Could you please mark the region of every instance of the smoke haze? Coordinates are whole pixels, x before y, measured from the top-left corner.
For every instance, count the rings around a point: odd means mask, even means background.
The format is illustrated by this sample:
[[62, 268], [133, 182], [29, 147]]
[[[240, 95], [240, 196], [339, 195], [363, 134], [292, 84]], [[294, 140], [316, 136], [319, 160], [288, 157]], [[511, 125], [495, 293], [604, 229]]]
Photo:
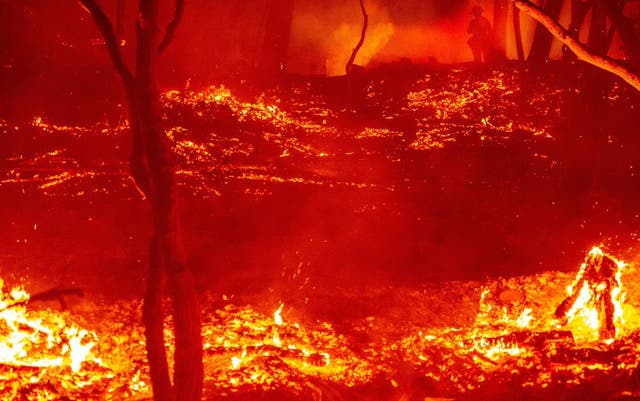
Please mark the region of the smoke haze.
[[[365, 42], [356, 59], [356, 64], [366, 65], [372, 62], [387, 62], [405, 58], [420, 62], [433, 59], [446, 63], [466, 61], [471, 57], [466, 45], [466, 25], [469, 20], [469, 5], [464, 1], [432, 2], [418, 1], [364, 1], [369, 19]], [[359, 2], [356, 0], [347, 2], [328, 2], [321, 5], [307, 1], [298, 2], [295, 9], [290, 48], [290, 71], [304, 73], [325, 73], [329, 75], [343, 74], [345, 63], [359, 39], [363, 21]]]

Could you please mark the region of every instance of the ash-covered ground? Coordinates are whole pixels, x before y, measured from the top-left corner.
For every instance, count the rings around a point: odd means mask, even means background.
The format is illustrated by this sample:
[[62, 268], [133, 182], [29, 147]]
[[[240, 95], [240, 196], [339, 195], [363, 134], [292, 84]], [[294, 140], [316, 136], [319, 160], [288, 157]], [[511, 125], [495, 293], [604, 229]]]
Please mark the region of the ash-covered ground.
[[[162, 90], [165, 125], [177, 153], [186, 247], [205, 303], [205, 321], [216, 336], [239, 332], [259, 342], [266, 336], [273, 342], [273, 322], [261, 324], [281, 302], [305, 324], [278, 329], [295, 344], [315, 344], [316, 349], [287, 353], [271, 343], [272, 358], [243, 365], [243, 359], [264, 351], [244, 338], [211, 345], [207, 391], [210, 396], [299, 398], [346, 399], [421, 399], [433, 397], [506, 399], [526, 387], [532, 399], [558, 394], [557, 399], [571, 399], [578, 391], [604, 400], [622, 390], [633, 392], [635, 323], [630, 323], [623, 340], [604, 350], [564, 342], [565, 360], [539, 350], [519, 359], [493, 360], [469, 344], [480, 326], [480, 337], [494, 338], [515, 333], [516, 327], [487, 328], [477, 321], [483, 287], [520, 315], [529, 301], [538, 325], [528, 330], [544, 333], [554, 330], [548, 317], [590, 247], [601, 243], [610, 254], [633, 265], [637, 261], [640, 208], [637, 202], [639, 141], [635, 132], [639, 95], [607, 75], [578, 64], [551, 64], [534, 68], [514, 65], [499, 68], [390, 66], [369, 72], [360, 83], [360, 92], [349, 94], [343, 79], [287, 77], [274, 86], [260, 87], [238, 78]], [[144, 281], [150, 226], [148, 208], [128, 174], [129, 137], [125, 111], [116, 95], [81, 100], [67, 93], [35, 110], [7, 109], [0, 117], [2, 146], [0, 274], [8, 284], [21, 283], [32, 293], [60, 284], [83, 287], [87, 297], [68, 312], [103, 337], [122, 328], [121, 342], [140, 341], [139, 326], [118, 326], [118, 321], [135, 322]], [[138, 367], [128, 366], [95, 392], [115, 399], [146, 395], [144, 388], [130, 389], [145, 373], [140, 349]], [[273, 372], [265, 385], [242, 387], [252, 370]], [[591, 375], [582, 374], [595, 358], [605, 366]], [[242, 328], [241, 321], [258, 322], [258, 335]], [[328, 357], [337, 364], [337, 371], [322, 372]], [[629, 291], [629, 313], [635, 317], [634, 292]], [[287, 380], [290, 376], [295, 392], [278, 390]], [[635, 283], [636, 269], [628, 268], [626, 282]], [[507, 287], [521, 295], [500, 299]], [[88, 394], [69, 390], [71, 400]], [[95, 316], [102, 307], [116, 312]], [[238, 383], [228, 392], [222, 383]]]

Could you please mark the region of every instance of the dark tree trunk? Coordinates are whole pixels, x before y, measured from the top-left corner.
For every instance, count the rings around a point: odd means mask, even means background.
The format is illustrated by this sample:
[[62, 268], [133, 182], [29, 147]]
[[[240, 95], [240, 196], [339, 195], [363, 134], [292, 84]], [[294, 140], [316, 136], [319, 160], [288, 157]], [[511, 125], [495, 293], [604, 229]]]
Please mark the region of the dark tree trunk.
[[[591, 6], [592, 0], [571, 0], [571, 20], [568, 31], [574, 38], [578, 39], [580, 30], [585, 20], [587, 14]], [[563, 51], [563, 60], [568, 61], [572, 61], [576, 59], [575, 54], [568, 49], [565, 44], [562, 49]]]
[[624, 50], [629, 60], [631, 68], [636, 72], [640, 72], [640, 40], [634, 28], [634, 24], [632, 20], [624, 15], [623, 12], [625, 1], [620, 1], [619, 4], [605, 2], [608, 17], [612, 20], [612, 29], [615, 27], [624, 45]]
[[269, 0], [268, 3], [265, 18], [265, 25], [262, 37], [262, 48], [259, 56], [258, 67], [260, 71], [268, 76], [273, 76], [285, 71], [287, 66], [288, 52], [293, 14], [294, 0]]
[[[148, 287], [144, 303], [144, 317], [147, 339], [147, 347], [155, 400], [200, 401], [203, 375], [202, 360], [202, 345], [199, 306], [192, 273], [187, 269], [179, 218], [179, 205], [171, 145], [163, 129], [158, 93], [155, 82], [155, 73], [159, 40], [158, 33], [158, 0], [141, 0], [137, 28], [137, 46], [136, 75], [133, 102], [136, 111], [137, 127], [133, 134], [144, 147], [144, 155], [138, 157], [145, 160], [148, 167], [149, 197], [152, 205], [153, 223], [153, 236], [151, 248], [151, 260]], [[174, 385], [172, 390], [167, 367], [166, 351], [164, 347], [162, 297], [166, 277], [173, 297], [173, 310], [175, 337], [175, 348]]]
[[[528, 58], [529, 61], [540, 62], [548, 59], [553, 39], [553, 36], [542, 26], [538, 24], [535, 29], [534, 37]], [[561, 9], [563, 1], [561, 0], [546, 0], [543, 7], [546, 13], [552, 18], [556, 20], [558, 19]]]
[[590, 50], [595, 53], [601, 55], [605, 55], [608, 49], [607, 44], [606, 17], [606, 8], [605, 1], [612, 1], [610, 0], [593, 0], [592, 13], [587, 44]]
[[513, 11], [513, 22], [515, 41], [517, 53], [518, 60], [521, 61], [525, 60], [521, 29], [520, 20], [520, 10], [514, 6]]
[[360, 36], [358, 41], [345, 65], [345, 72], [348, 77], [352, 72], [352, 68], [354, 64], [356, 57], [360, 49], [364, 43], [366, 37], [366, 33], [368, 26], [368, 15], [363, 0], [359, 1], [363, 19], [363, 23]]
[[115, 33], [117, 38], [122, 38], [124, 31], [125, 4], [125, 0], [117, 0], [116, 7], [116, 26]]
[[495, 0], [494, 4], [493, 21], [493, 27], [495, 38], [495, 42], [494, 57], [501, 59], [506, 59], [507, 24], [509, 1], [507, 0]]
[[[140, 0], [136, 27], [137, 39], [135, 75], [124, 63], [113, 27], [96, 0], [80, 0], [81, 4], [90, 12], [104, 38], [111, 59], [116, 69], [122, 77], [129, 105], [129, 115], [133, 140], [131, 164], [132, 174], [138, 186], [150, 201], [153, 219], [153, 232], [150, 250], [150, 265], [143, 309], [147, 353], [154, 397], [154, 401], [201, 401], [203, 374], [200, 310], [193, 277], [187, 267], [179, 218], [179, 207], [172, 148], [162, 126], [161, 112], [155, 74], [158, 55], [172, 40], [184, 10], [185, 0], [175, 0], [174, 16], [166, 28], [163, 40], [159, 40], [158, 14], [159, 0]], [[166, 283], [172, 294], [175, 338], [174, 369], [173, 386], [170, 379], [164, 336], [164, 312], [162, 306]]]
[[358, 53], [365, 41], [368, 24], [368, 15], [364, 4], [364, 0], [359, 0], [360, 7], [363, 19], [362, 27], [359, 39], [350, 56], [345, 65], [345, 69], [347, 89], [347, 99], [351, 108], [355, 110], [363, 106], [366, 93], [366, 83], [367, 81], [364, 68], [354, 63]]

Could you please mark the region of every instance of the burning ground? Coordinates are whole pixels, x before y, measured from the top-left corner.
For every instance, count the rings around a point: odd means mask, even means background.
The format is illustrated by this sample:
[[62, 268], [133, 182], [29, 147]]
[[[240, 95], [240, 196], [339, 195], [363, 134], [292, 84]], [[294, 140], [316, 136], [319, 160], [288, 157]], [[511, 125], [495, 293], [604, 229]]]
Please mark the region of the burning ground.
[[[265, 92], [242, 83], [168, 89], [162, 94], [167, 130], [178, 155], [188, 246], [204, 302], [206, 397], [234, 399], [424, 399], [430, 397], [461, 399], [512, 399], [515, 394], [531, 399], [603, 399], [636, 391], [638, 317], [637, 228], [640, 221], [636, 200], [638, 142], [631, 129], [638, 99], [623, 86], [606, 81], [594, 107], [590, 72], [575, 67], [528, 71], [516, 67], [500, 70], [446, 69], [372, 72], [364, 101], [353, 112], [343, 99], [340, 80], [292, 80]], [[146, 260], [149, 216], [144, 202], [128, 175], [127, 119], [118, 113], [97, 121], [62, 119], [45, 110], [23, 120], [2, 115], [3, 172], [0, 190], [4, 207], [0, 266], [5, 283], [2, 301], [2, 393], [5, 399], [149, 399], [139, 299]], [[584, 314], [559, 327], [554, 313], [575, 278], [585, 253], [599, 242], [614, 257], [628, 262], [620, 274], [622, 320], [614, 342], [600, 340]], [[83, 288], [86, 298], [65, 297], [66, 310], [56, 302], [26, 302], [26, 293], [10, 289], [18, 283], [35, 296], [57, 284]]]
[[[204, 296], [203, 324], [207, 399], [253, 399], [261, 397], [283, 399], [423, 399], [428, 396], [458, 399], [507, 399], [517, 392], [524, 399], [572, 399], [578, 394], [590, 393], [588, 399], [606, 399], [637, 391], [638, 333], [639, 324], [637, 290], [637, 269], [626, 265], [622, 278], [626, 295], [617, 339], [609, 344], [597, 340], [597, 329], [590, 329], [579, 316], [566, 327], [555, 327], [553, 313], [572, 277], [569, 273], [548, 272], [526, 277], [471, 282], [450, 282], [413, 287], [343, 288], [308, 292], [313, 300], [289, 299], [290, 304], [274, 304], [272, 292], [238, 297], [207, 292]], [[25, 400], [94, 399], [146, 399], [151, 397], [145, 361], [143, 330], [139, 322], [140, 306], [136, 301], [107, 304], [83, 300], [70, 311], [61, 312], [55, 307], [15, 307], [1, 312], [3, 334], [1, 345], [3, 383], [1, 390], [5, 399]], [[11, 304], [17, 295], [6, 293], [4, 302]], [[167, 321], [167, 335], [172, 322]]]

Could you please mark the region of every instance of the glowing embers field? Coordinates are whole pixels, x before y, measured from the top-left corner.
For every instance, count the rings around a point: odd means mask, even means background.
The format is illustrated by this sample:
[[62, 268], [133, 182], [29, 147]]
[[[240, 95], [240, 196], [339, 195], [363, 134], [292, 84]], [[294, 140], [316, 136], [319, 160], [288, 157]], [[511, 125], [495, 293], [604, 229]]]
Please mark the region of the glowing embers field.
[[[276, 289], [253, 295], [203, 293], [203, 326], [206, 399], [251, 400], [422, 400], [426, 398], [481, 399], [576, 399], [575, 394], [588, 394], [588, 400], [605, 400], [617, 392], [631, 392], [638, 369], [640, 333], [640, 281], [635, 265], [621, 267], [610, 281], [579, 279], [578, 268], [556, 258], [595, 238], [635, 256], [638, 234], [625, 235], [638, 227], [636, 192], [636, 168], [612, 150], [622, 148], [622, 140], [607, 144], [612, 177], [602, 177], [601, 197], [575, 196], [565, 185], [584, 175], [584, 163], [562, 155], [582, 146], [559, 118], [568, 92], [565, 86], [541, 82], [523, 97], [516, 74], [493, 72], [482, 76], [456, 71], [424, 77], [393, 103], [375, 81], [369, 89], [366, 121], [302, 87], [260, 96], [246, 96], [219, 86], [167, 91], [162, 98], [166, 127], [178, 157], [178, 173], [185, 202], [199, 221], [184, 230], [199, 238], [188, 246], [196, 252], [221, 246], [213, 234], [211, 242], [198, 242], [217, 227], [226, 237], [229, 221], [235, 226], [240, 215], [248, 236], [237, 234], [228, 243], [255, 244], [255, 227], [303, 227], [302, 231], [262, 231], [261, 238], [283, 237], [282, 244], [268, 241], [260, 248], [229, 247], [228, 253], [202, 258], [201, 274], [206, 277], [226, 259], [234, 272], [254, 265], [228, 256], [274, 252], [274, 263], [259, 259], [260, 273], [242, 270], [259, 286], [265, 277], [278, 277], [283, 255], [301, 252], [310, 280], [302, 289], [283, 278]], [[148, 248], [147, 241], [132, 242], [147, 224], [135, 207], [121, 218], [100, 217], [106, 208], [140, 199], [128, 175], [127, 120], [115, 118], [87, 125], [63, 124], [35, 113], [33, 119], [22, 122], [0, 120], [0, 133], [6, 136], [7, 168], [0, 187], [17, 211], [38, 210], [33, 219], [19, 220], [6, 238], [21, 246], [8, 249], [6, 267], [15, 265], [19, 277], [37, 280], [27, 272], [28, 261], [44, 270], [67, 257], [69, 247], [52, 245], [52, 240], [68, 241], [72, 253], [77, 252], [77, 235], [91, 239], [85, 230], [98, 233], [109, 224], [117, 238], [129, 236], [130, 244], [93, 242], [97, 255], [122, 252], [106, 262], [88, 252], [77, 272], [114, 276], [113, 269], [141, 272], [144, 264], [126, 264]], [[123, 287], [115, 304], [93, 299], [70, 299], [68, 311], [56, 303], [23, 303], [27, 293], [4, 287], [0, 317], [0, 400], [149, 400], [150, 390], [139, 301], [121, 300], [132, 295]], [[406, 275], [417, 287], [354, 285], [337, 288], [321, 281], [317, 270], [331, 274], [349, 265], [344, 256], [315, 260], [310, 254], [331, 254], [342, 249], [360, 249], [354, 256], [362, 273], [375, 272], [375, 259], [390, 254], [383, 267]], [[455, 269], [457, 254], [466, 254], [459, 272], [515, 275], [542, 269], [562, 269], [571, 273], [550, 272], [501, 280], [429, 283], [420, 273]], [[359, 235], [377, 227], [382, 218], [385, 233], [363, 248], [350, 231], [330, 248], [322, 246], [334, 238], [332, 226], [360, 227]], [[600, 329], [607, 291], [614, 306], [615, 340]], [[46, 227], [78, 219], [98, 222], [84, 225], [68, 238]], [[55, 201], [68, 211], [87, 204], [87, 215], [57, 218], [48, 207]], [[328, 219], [314, 209], [334, 198], [344, 204]], [[571, 293], [579, 295], [565, 316], [557, 316], [558, 308]], [[491, 270], [507, 248], [517, 257], [502, 261], [504, 269]], [[111, 290], [100, 277], [90, 277], [96, 292]], [[202, 211], [215, 210], [226, 218], [201, 219]], [[137, 218], [125, 235], [119, 223]], [[309, 209], [306, 202], [286, 203], [291, 199], [314, 199]], [[269, 217], [283, 205], [294, 210]], [[239, 206], [227, 219], [225, 205]], [[171, 321], [167, 321], [167, 341], [171, 343]], [[420, 260], [402, 260], [410, 252]], [[317, 248], [307, 248], [308, 234]], [[418, 242], [413, 253], [404, 246]], [[306, 238], [302, 246], [289, 239]], [[318, 233], [303, 229], [319, 225]], [[374, 247], [385, 250], [372, 257]], [[575, 205], [588, 198], [593, 204]], [[24, 218], [15, 210], [10, 218]]]
[[[399, 165], [410, 165], [418, 153], [420, 158], [437, 149], [467, 143], [479, 148], [481, 144], [520, 141], [526, 144], [528, 158], [544, 169], [549, 167], [547, 147], [552, 140], [552, 129], [558, 118], [564, 90], [544, 81], [531, 91], [531, 98], [520, 96], [520, 71], [494, 71], [481, 75], [465, 70], [454, 70], [447, 73], [429, 73], [402, 92], [383, 79], [372, 81], [368, 89], [365, 109], [355, 114], [342, 104], [327, 100], [318, 88], [305, 84], [250, 95], [218, 84], [194, 89], [188, 84], [183, 88], [164, 91], [161, 96], [164, 123], [177, 155], [179, 178], [189, 192], [200, 198], [219, 197], [229, 191], [229, 183], [237, 183], [251, 194], [270, 194], [272, 185], [300, 185], [395, 190], [394, 183], [381, 180], [386, 174], [369, 174], [372, 165], [392, 171]], [[11, 121], [0, 115], [0, 135], [6, 136], [7, 170], [0, 180], [0, 187], [39, 192], [50, 196], [79, 197], [124, 194], [131, 197], [133, 188], [128, 176], [129, 134], [126, 114], [121, 105], [118, 114], [90, 124], [62, 123], [36, 113], [30, 121]]]
[[[352, 397], [365, 394], [414, 395], [460, 398], [494, 394], [494, 399], [504, 398], [504, 388], [541, 396], [593, 385], [603, 394], [632, 390], [632, 375], [640, 357], [640, 320], [638, 316], [640, 282], [636, 268], [628, 264], [620, 273], [621, 290], [628, 294], [621, 305], [615, 341], [598, 339], [598, 328], [580, 325], [576, 316], [563, 327], [553, 313], [566, 295], [565, 287], [575, 279], [574, 274], [548, 272], [532, 276], [481, 282], [447, 282], [415, 288], [401, 287], [317, 290], [307, 292], [308, 302], [293, 297], [284, 303], [272, 301], [274, 294], [243, 296], [204, 295], [203, 326], [206, 398], [251, 399], [257, 394], [271, 394], [289, 399], [308, 399], [312, 397]], [[139, 306], [137, 301], [106, 304], [80, 300], [67, 311], [60, 311], [57, 304], [21, 303], [29, 296], [23, 291], [5, 289], [2, 299], [0, 342], [1, 374], [0, 398], [4, 400], [113, 400], [148, 399], [150, 395]], [[596, 306], [593, 300], [580, 304], [586, 315]], [[167, 321], [166, 336], [170, 336], [171, 321]]]

